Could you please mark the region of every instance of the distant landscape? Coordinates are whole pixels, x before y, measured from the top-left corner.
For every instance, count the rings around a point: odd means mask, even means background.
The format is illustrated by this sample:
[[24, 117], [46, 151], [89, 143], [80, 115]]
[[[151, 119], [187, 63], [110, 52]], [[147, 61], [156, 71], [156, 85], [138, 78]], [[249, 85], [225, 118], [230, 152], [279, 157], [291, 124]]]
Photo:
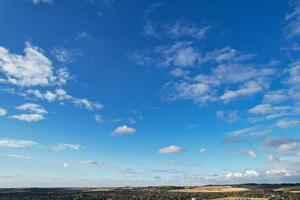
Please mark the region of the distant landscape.
[[205, 199], [218, 200], [280, 200], [284, 199], [293, 200], [300, 200], [300, 184], [242, 184], [240, 185], [215, 185], [188, 187], [169, 186], [145, 187], [117, 187], [112, 188], [108, 187], [94, 188], [18, 188], [0, 189], [0, 200], [13, 200], [26, 199], [30, 200], [49, 199], [57, 199], [61, 200], [70, 199], [107, 200], [129, 200], [133, 199], [140, 200], [201, 200]]

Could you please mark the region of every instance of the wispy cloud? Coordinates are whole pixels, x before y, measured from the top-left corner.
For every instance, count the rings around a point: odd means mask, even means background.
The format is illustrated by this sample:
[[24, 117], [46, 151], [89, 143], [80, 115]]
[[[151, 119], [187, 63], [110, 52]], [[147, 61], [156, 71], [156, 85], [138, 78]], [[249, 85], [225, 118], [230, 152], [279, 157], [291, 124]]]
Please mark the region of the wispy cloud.
[[0, 139], [0, 147], [4, 147], [17, 148], [23, 148], [32, 147], [38, 144], [36, 141], [28, 140], [20, 140], [4, 139]]
[[4, 154], [3, 156], [12, 158], [21, 159], [32, 159], [32, 157], [27, 155], [13, 154]]
[[[64, 47], [58, 46], [57, 46], [53, 48], [51, 52], [58, 61], [62, 63], [71, 63], [77, 60], [82, 54], [82, 52], [80, 50], [76, 49], [69, 49]], [[81, 33], [80, 38], [86, 37], [88, 37], [82, 34]]]
[[75, 151], [82, 149], [83, 147], [81, 145], [77, 144], [71, 144], [64, 143], [60, 144], [57, 144], [53, 146], [52, 147], [53, 150], [58, 151], [76, 150]]

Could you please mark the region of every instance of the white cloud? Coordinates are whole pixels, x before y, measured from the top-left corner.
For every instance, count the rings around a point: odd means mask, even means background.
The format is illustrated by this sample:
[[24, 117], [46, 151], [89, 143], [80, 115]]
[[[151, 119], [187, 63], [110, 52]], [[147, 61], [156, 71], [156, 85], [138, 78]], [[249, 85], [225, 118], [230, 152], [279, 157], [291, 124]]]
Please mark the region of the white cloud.
[[38, 144], [37, 142], [29, 140], [20, 140], [4, 139], [0, 139], [0, 147], [4, 147], [17, 148], [25, 148], [34, 146]]
[[122, 125], [124, 126], [120, 126], [116, 128], [115, 129], [112, 133], [112, 135], [123, 135], [132, 134], [137, 131], [135, 129], [130, 127], [126, 125]]
[[19, 159], [32, 159], [32, 157], [30, 156], [25, 155], [13, 154], [6, 154], [3, 156], [7, 157]]
[[279, 120], [276, 122], [276, 126], [280, 128], [287, 128], [291, 127], [300, 126], [300, 120], [295, 120], [281, 119], [283, 120]]
[[248, 127], [246, 128], [245, 128], [229, 132], [228, 134], [231, 136], [235, 136], [248, 135], [253, 133], [256, 132], [257, 128], [258, 127]]
[[255, 170], [248, 170], [244, 173], [244, 177], [258, 177], [260, 174]]
[[254, 151], [250, 150], [247, 152], [250, 157], [255, 158], [257, 157], [256, 153]]
[[221, 111], [217, 111], [216, 116], [218, 118], [222, 120], [226, 121], [230, 123], [233, 123], [239, 120], [239, 116], [238, 116], [236, 111], [227, 111], [219, 110]]
[[155, 38], [159, 38], [160, 36], [160, 35], [156, 29], [154, 25], [151, 21], [150, 22], [149, 20], [145, 22], [143, 26], [143, 34], [146, 36], [154, 37]]
[[262, 91], [263, 89], [257, 82], [253, 81], [248, 81], [250, 82], [247, 82], [242, 86], [238, 89], [236, 90], [229, 90], [225, 91], [223, 95], [219, 98], [222, 100], [226, 102], [232, 101], [233, 100], [237, 98], [253, 95], [257, 93]]
[[32, 95], [37, 98], [39, 99], [46, 100], [50, 102], [57, 101], [65, 101], [65, 100], [69, 101], [75, 105], [79, 107], [82, 107], [86, 109], [91, 111], [95, 110], [99, 110], [103, 108], [103, 106], [100, 102], [94, 101], [96, 102], [93, 102], [85, 98], [80, 98], [74, 97], [68, 94], [64, 89], [60, 88], [59, 88], [52, 91], [48, 91], [44, 92], [44, 93], [39, 90], [35, 89], [36, 90], [28, 90], [27, 89], [26, 94]]
[[58, 88], [59, 89], [55, 89], [52, 93], [51, 91], [47, 91], [44, 93], [37, 89], [33, 90], [27, 90], [27, 92], [26, 93], [34, 96], [39, 99], [46, 100], [50, 102], [56, 101], [62, 101], [74, 98], [68, 94], [67, 93], [64, 89]]
[[44, 119], [44, 116], [40, 114], [20, 114], [18, 115], [14, 115], [10, 116], [10, 118], [22, 121], [31, 122], [35, 122], [40, 121]]
[[257, 170], [251, 169], [253, 170], [247, 170], [244, 172], [228, 172], [227, 175], [226, 173], [224, 177], [228, 179], [243, 178], [249, 178], [258, 177], [260, 176], [259, 172], [255, 171]]
[[273, 91], [267, 92], [264, 96], [263, 102], [264, 101], [266, 103], [271, 103], [269, 104], [277, 103], [281, 103], [287, 101], [289, 99], [287, 94], [282, 90], [276, 90], [278, 91]]
[[64, 168], [68, 168], [68, 163], [64, 163], [63, 166]]
[[297, 62], [292, 63], [287, 70], [288, 74], [289, 72], [289, 77], [287, 81], [287, 83], [291, 84], [291, 85], [295, 86], [299, 84], [300, 84], [300, 61], [295, 61]]
[[[275, 73], [274, 69], [256, 65], [249, 63], [242, 63], [246, 60], [250, 59], [253, 55], [246, 54], [230, 48], [225, 48], [220, 50], [216, 50], [203, 56], [198, 53], [196, 64], [198, 64], [196, 68], [200, 65], [207, 63], [216, 67], [211, 67], [210, 73], [201, 73], [192, 77], [189, 71], [180, 71], [176, 69], [171, 71], [171, 75], [175, 76], [177, 80], [167, 83], [165, 87], [167, 94], [167, 100], [191, 100], [199, 104], [204, 104], [219, 101], [229, 102], [243, 97], [247, 97], [258, 93], [268, 88], [269, 81]], [[167, 56], [164, 63], [168, 63], [173, 61], [174, 54], [173, 57]]]
[[202, 148], [198, 150], [198, 153], [202, 153], [206, 152], [206, 149], [204, 148]]
[[267, 114], [275, 113], [289, 110], [290, 109], [292, 108], [288, 106], [274, 106], [270, 104], [261, 104], [259, 105], [258, 105], [248, 110], [249, 113], [256, 114], [264, 115]]
[[[29, 43], [26, 43], [26, 46], [24, 50], [24, 55], [20, 55], [8, 52], [10, 51], [4, 47], [0, 47], [0, 71], [2, 75], [1, 82], [8, 83], [16, 85], [23, 87], [40, 86], [46, 86], [56, 84], [63, 84], [66, 80], [66, 73], [61, 74], [61, 73], [54, 72], [54, 68], [51, 61], [43, 54], [42, 50], [37, 47], [33, 46]], [[60, 70], [57, 71], [60, 72]]]
[[282, 137], [274, 138], [268, 137], [263, 140], [264, 144], [267, 148], [274, 149], [279, 152], [285, 154], [295, 153], [295, 151], [299, 146], [300, 148], [300, 143], [299, 139], [288, 138], [286, 137]]
[[17, 110], [26, 111], [33, 113], [40, 114], [47, 114], [47, 111], [41, 106], [37, 104], [31, 103], [26, 103], [22, 105], [16, 107]]
[[[252, 54], [246, 54], [235, 49], [228, 47], [224, 47], [226, 48], [218, 49], [217, 49], [211, 52], [206, 53], [205, 58], [205, 60], [211, 60], [218, 63], [230, 62], [231, 63], [238, 63], [242, 61], [248, 60], [255, 56]], [[248, 72], [253, 72], [252, 70]]]
[[291, 39], [296, 38], [300, 36], [300, 32], [299, 28], [300, 24], [300, 3], [297, 1], [295, 1], [294, 8], [293, 12], [289, 13], [286, 17], [287, 24], [285, 28], [285, 30], [286, 38]]
[[225, 178], [239, 178], [243, 177], [243, 174], [240, 172], [227, 172], [229, 173], [225, 174]]
[[95, 121], [98, 123], [103, 123], [104, 121], [101, 115], [97, 114], [94, 116]]
[[162, 154], [167, 154], [178, 153], [184, 150], [182, 149], [184, 148], [175, 145], [172, 145], [159, 149], [159, 153]]
[[46, 3], [51, 3], [54, 1], [52, 0], [30, 0], [33, 4]]
[[194, 48], [190, 42], [176, 42], [174, 45], [170, 46], [161, 47], [157, 48], [157, 53], [158, 51], [161, 56], [161, 61], [158, 63], [163, 66], [168, 66], [173, 65], [181, 67], [190, 67], [196, 65], [199, 60], [200, 56], [198, 50]]
[[279, 161], [281, 160], [273, 155], [269, 155], [267, 159], [269, 160], [267, 161]]
[[85, 98], [82, 99], [78, 98], [74, 98], [73, 96], [72, 101], [75, 105], [76, 105], [80, 107], [83, 107], [88, 110], [99, 110], [103, 108], [103, 105], [101, 103], [97, 102], [92, 102]]
[[47, 114], [47, 111], [41, 106], [37, 104], [30, 103], [26, 103], [22, 105], [16, 107], [17, 110], [26, 111], [30, 113], [26, 114], [19, 114], [10, 116], [10, 118], [22, 121], [31, 122], [36, 122], [44, 119], [44, 115]]
[[278, 146], [278, 150], [281, 152], [287, 152], [292, 150], [298, 146], [299, 146], [299, 142], [291, 142], [289, 143], [285, 143], [281, 144]]
[[[78, 34], [76, 38], [76, 40], [85, 39], [91, 39], [92, 37], [88, 32], [84, 31], [79, 33]], [[98, 12], [98, 14], [99, 16], [99, 13], [102, 14], [100, 13], [102, 12]]]
[[189, 71], [181, 69], [182, 68], [176, 68], [170, 72], [171, 75], [175, 77], [180, 77], [187, 78], [190, 73], [189, 72]]
[[0, 116], [5, 116], [7, 114], [7, 110], [1, 107], [0, 108]]
[[99, 167], [103, 168], [101, 167], [106, 167], [107, 165], [107, 163], [103, 162], [96, 161], [90, 160], [83, 160], [85, 161], [80, 161], [84, 164], [94, 166]]
[[213, 89], [209, 84], [203, 82], [193, 83], [185, 82], [182, 82], [178, 83], [171, 83], [166, 85], [165, 87], [168, 93], [167, 100], [191, 100], [199, 104], [204, 104], [216, 100], [214, 95], [213, 94], [214, 90]]
[[54, 146], [52, 146], [52, 149], [56, 151], [60, 151], [71, 150], [78, 150], [82, 149], [81, 145], [77, 144], [68, 144], [64, 143], [62, 144], [57, 144]]
[[287, 176], [291, 176], [291, 172], [285, 169], [274, 169], [270, 170], [267, 170], [266, 173], [267, 176], [274, 176], [278, 177]]

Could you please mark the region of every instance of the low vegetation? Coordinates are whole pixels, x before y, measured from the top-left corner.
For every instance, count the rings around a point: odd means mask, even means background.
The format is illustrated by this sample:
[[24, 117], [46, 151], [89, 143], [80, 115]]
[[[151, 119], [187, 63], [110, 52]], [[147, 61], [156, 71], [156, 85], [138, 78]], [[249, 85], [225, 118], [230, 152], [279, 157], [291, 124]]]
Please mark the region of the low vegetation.
[[202, 199], [211, 200], [283, 200], [281, 199], [290, 200], [300, 200], [300, 193], [296, 193], [293, 191], [298, 191], [300, 185], [296, 184], [285, 184], [281, 185], [277, 184], [245, 184], [243, 185], [228, 185], [218, 186], [186, 187], [175, 187], [171, 186], [161, 187], [138, 187], [134, 188], [130, 187], [112, 188], [31, 188], [9, 189], [0, 189], [0, 200], [80, 200], [204, 200]]

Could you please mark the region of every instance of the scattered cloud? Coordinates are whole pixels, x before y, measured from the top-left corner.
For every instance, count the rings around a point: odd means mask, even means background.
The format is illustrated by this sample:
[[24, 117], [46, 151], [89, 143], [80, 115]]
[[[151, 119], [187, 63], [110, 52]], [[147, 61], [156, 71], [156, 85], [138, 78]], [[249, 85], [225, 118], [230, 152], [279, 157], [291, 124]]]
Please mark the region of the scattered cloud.
[[75, 105], [79, 107], [82, 107], [90, 111], [99, 110], [103, 108], [103, 106], [100, 102], [94, 101], [94, 102], [89, 100], [85, 98], [80, 98], [74, 97], [68, 94], [64, 89], [60, 88], [57, 88], [59, 89], [55, 89], [52, 93], [52, 91], [41, 92], [41, 91], [37, 89], [33, 90], [27, 90], [26, 93], [27, 95], [31, 95], [35, 97], [36, 98], [49, 101], [49, 102], [58, 101], [62, 102], [64, 101], [68, 101]]
[[[186, 66], [193, 66], [195, 71], [200, 70], [202, 65], [214, 66], [209, 69], [210, 73], [192, 73], [197, 75], [192, 76], [188, 71], [181, 71], [179, 70], [175, 71], [176, 78], [177, 79], [169, 82], [165, 85], [166, 97], [167, 100], [191, 100], [198, 104], [205, 104], [213, 102], [222, 101], [226, 103], [262, 92], [267, 89], [271, 78], [275, 73], [274, 69], [262, 66], [258, 66], [247, 61], [253, 57], [253, 55], [244, 53], [228, 47], [210, 52], [203, 55], [197, 49], [197, 56], [191, 56], [194, 58], [188, 60], [192, 61]], [[169, 56], [168, 53], [164, 53], [162, 57], [164, 58], [162, 62], [165, 65], [175, 65], [174, 61], [177, 54], [171, 51]], [[185, 43], [185, 45], [189, 45], [189, 43]], [[173, 75], [175, 72], [171, 71]]]
[[172, 145], [159, 149], [158, 153], [163, 154], [169, 154], [178, 153], [183, 151], [183, 148], [179, 146], [173, 145]]
[[32, 147], [38, 144], [37, 142], [29, 140], [20, 140], [4, 139], [0, 139], [0, 147], [18, 148], [23, 148]]
[[68, 166], [68, 163], [64, 163], [63, 166], [64, 168], [68, 168], [69, 164]]
[[112, 135], [129, 135], [134, 133], [135, 132], [137, 131], [133, 128], [126, 125], [121, 125], [123, 126], [120, 126], [114, 129], [114, 132], [113, 130]]

